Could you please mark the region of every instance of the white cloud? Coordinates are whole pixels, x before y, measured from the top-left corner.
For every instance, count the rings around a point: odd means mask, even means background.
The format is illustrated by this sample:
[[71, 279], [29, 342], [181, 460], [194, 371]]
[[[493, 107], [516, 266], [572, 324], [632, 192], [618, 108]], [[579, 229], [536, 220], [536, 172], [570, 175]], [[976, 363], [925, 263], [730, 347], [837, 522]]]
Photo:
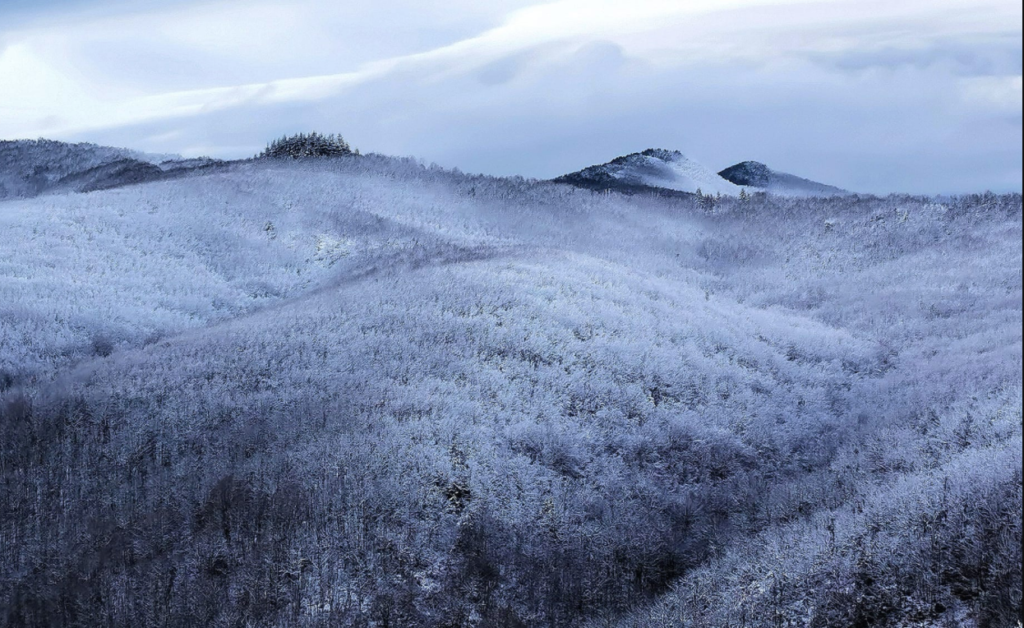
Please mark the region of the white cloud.
[[37, 57], [29, 47], [21, 44], [13, 44], [5, 47], [0, 53], [0, 134], [20, 136], [42, 132], [57, 126], [67, 125], [66, 115], [72, 113], [70, 105], [74, 104], [79, 112], [92, 113], [96, 111], [95, 102], [89, 82], [76, 78], [71, 72], [61, 72]]
[[[578, 0], [429, 3], [410, 0], [338, 3], [316, 0], [242, 2], [232, 0], [68, 23], [60, 21], [2, 35], [9, 45], [0, 55], [0, 136], [108, 137], [117, 129], [146, 126], [167, 151], [190, 146], [249, 146], [253, 139], [215, 139], [220, 126], [201, 122], [231, 111], [233, 119], [250, 121], [249, 135], [259, 143], [274, 129], [307, 121], [349, 131], [377, 148], [419, 153], [431, 133], [433, 154], [459, 163], [459, 147], [482, 133], [501, 137], [511, 116], [521, 120], [516, 147], [528, 155], [543, 148], [554, 124], [593, 133], [610, 120], [644, 115], [651, 121], [669, 119], [672, 108], [692, 116], [727, 110], [744, 119], [760, 110], [829, 106], [834, 117], [874, 118], [879, 133], [926, 118], [949, 127], [966, 124], [972, 115], [1020, 112], [1020, 5], [1004, 0], [857, 0]], [[840, 103], [818, 92], [830, 89], [847, 100]], [[640, 137], [658, 134], [629, 122]], [[662, 132], [667, 142], [687, 135]], [[451, 148], [439, 153], [438, 140]]]
[[962, 80], [962, 96], [969, 105], [978, 105], [991, 108], [994, 112], [1020, 115], [1022, 108], [1022, 90], [1024, 86], [1021, 75], [1015, 76], [992, 76], [970, 77]]

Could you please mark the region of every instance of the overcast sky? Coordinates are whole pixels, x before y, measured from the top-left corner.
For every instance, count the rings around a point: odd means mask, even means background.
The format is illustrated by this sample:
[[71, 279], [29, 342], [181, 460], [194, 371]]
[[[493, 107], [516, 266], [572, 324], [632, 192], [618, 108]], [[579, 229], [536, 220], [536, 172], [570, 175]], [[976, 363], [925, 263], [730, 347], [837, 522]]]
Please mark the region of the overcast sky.
[[1022, 14], [1017, 0], [445, 0], [224, 0], [220, 1], [118, 0], [0, 0], [0, 138], [50, 138], [126, 146], [150, 151], [228, 157], [250, 156], [276, 135], [302, 131], [339, 132], [362, 151], [411, 156], [471, 172], [548, 178], [649, 147], [676, 149], [716, 170], [752, 158], [778, 169], [863, 192], [1020, 191], [1022, 175]]

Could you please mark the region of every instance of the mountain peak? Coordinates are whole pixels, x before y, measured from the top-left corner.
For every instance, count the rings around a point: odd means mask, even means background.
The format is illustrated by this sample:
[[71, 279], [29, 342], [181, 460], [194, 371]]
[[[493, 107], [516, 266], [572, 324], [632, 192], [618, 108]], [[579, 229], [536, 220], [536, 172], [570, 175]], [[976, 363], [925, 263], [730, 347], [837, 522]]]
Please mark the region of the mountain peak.
[[745, 161], [720, 171], [720, 176], [739, 185], [763, 188], [768, 186], [771, 181], [773, 172], [768, 166], [760, 162], [754, 161]]
[[620, 165], [625, 164], [646, 162], [652, 160], [660, 161], [668, 163], [676, 163], [688, 160], [683, 153], [677, 150], [673, 150], [658, 148], [650, 148], [643, 151], [617, 157], [606, 164]]
[[850, 193], [837, 187], [817, 182], [786, 173], [775, 171], [763, 163], [755, 161], [744, 161], [718, 172], [721, 177], [737, 185], [784, 196], [827, 196], [847, 194]]
[[739, 195], [740, 187], [728, 181], [699, 163], [688, 158], [681, 151], [655, 148], [640, 152], [618, 157], [607, 163], [586, 168], [580, 171], [559, 177], [555, 181], [598, 190], [611, 189], [628, 192], [642, 191], [664, 193], [694, 193], [698, 191], [715, 194]]
[[681, 151], [656, 148], [652, 148], [643, 151], [641, 154], [645, 156], [660, 159], [664, 161], [673, 162], [686, 159]]

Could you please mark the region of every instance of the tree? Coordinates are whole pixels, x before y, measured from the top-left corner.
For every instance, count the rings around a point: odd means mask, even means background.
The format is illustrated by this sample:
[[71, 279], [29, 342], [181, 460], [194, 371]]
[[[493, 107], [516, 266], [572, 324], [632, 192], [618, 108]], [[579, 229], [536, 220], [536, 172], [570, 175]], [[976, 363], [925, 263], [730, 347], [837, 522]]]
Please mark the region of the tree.
[[339, 134], [324, 135], [314, 132], [307, 135], [303, 133], [291, 136], [285, 136], [270, 143], [257, 158], [274, 158], [289, 157], [293, 158], [318, 157], [330, 157], [350, 155], [354, 153], [347, 142]]

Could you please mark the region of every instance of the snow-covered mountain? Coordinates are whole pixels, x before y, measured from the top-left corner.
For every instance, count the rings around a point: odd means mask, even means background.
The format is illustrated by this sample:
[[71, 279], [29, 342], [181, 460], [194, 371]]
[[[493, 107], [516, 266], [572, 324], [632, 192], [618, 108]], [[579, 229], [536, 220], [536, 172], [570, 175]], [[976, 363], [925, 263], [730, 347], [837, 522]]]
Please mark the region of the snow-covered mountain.
[[754, 161], [745, 161], [725, 169], [718, 173], [723, 178], [734, 184], [782, 196], [792, 196], [801, 197], [841, 195], [851, 193], [838, 187], [817, 182], [786, 173], [774, 171], [765, 164]]
[[700, 191], [705, 194], [739, 195], [742, 188], [678, 151], [659, 149], [649, 149], [642, 152], [619, 157], [605, 164], [588, 167], [580, 171], [559, 177], [554, 181], [594, 189], [615, 189], [625, 191], [635, 191], [655, 189], [689, 193]]
[[60, 144], [14, 170], [54, 163], [72, 191], [122, 181], [116, 188], [0, 201], [0, 563], [0, 626], [526, 626], [542, 628], [703, 625], [772, 628], [784, 617], [820, 626], [1017, 625], [1021, 566], [1021, 196], [988, 194], [954, 198], [724, 196], [712, 202], [653, 183], [689, 181], [711, 194], [714, 180], [673, 153], [640, 154], [604, 171], [605, 182], [631, 181], [646, 194], [596, 194], [569, 185], [471, 175], [380, 155], [184, 162], [148, 166], [128, 157], [70, 172], [69, 154]]
[[189, 171], [224, 163], [206, 158], [194, 159], [183, 159], [178, 155], [146, 153], [134, 150], [83, 143], [74, 144], [50, 140], [28, 140], [0, 141], [0, 200], [12, 198], [28, 198], [49, 192], [85, 192], [179, 176]]

